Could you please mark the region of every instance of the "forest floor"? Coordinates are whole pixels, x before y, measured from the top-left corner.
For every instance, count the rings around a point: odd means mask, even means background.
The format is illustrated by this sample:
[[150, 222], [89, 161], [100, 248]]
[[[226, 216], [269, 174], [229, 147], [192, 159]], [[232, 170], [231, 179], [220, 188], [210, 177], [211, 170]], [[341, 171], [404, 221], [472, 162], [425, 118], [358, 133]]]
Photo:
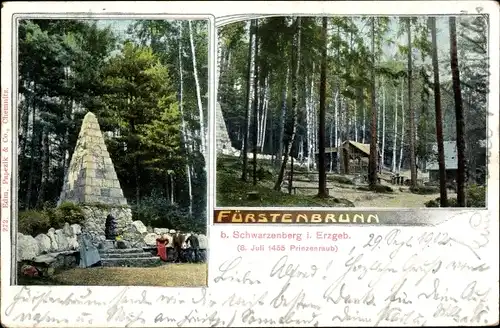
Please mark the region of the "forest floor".
[[73, 285], [104, 286], [148, 286], [171, 287], [201, 287], [207, 285], [207, 263], [196, 264], [186, 263], [181, 264], [167, 264], [157, 267], [140, 268], [128, 267], [106, 267], [84, 268], [75, 268], [66, 270], [56, 273], [51, 277], [29, 278], [20, 276], [18, 280], [18, 284], [23, 285]]
[[[241, 182], [241, 162], [237, 157], [219, 156], [217, 160], [217, 173], [216, 182], [217, 186], [216, 206], [220, 207], [229, 206], [282, 206], [297, 207], [301, 206], [308, 207], [339, 207], [352, 206], [357, 207], [424, 208], [427, 201], [439, 198], [439, 193], [422, 195], [410, 192], [409, 187], [393, 185], [388, 182], [390, 178], [388, 172], [380, 174], [381, 184], [389, 186], [394, 190], [390, 193], [379, 193], [362, 189], [366, 188], [368, 184], [359, 182], [352, 183], [354, 176], [348, 176], [337, 174], [328, 174], [327, 181], [330, 198], [322, 199], [316, 197], [318, 183], [316, 174], [308, 172], [304, 167], [294, 167], [294, 178], [293, 187], [297, 187], [295, 193], [289, 194], [285, 183], [280, 191], [274, 191], [274, 187], [279, 168], [271, 165], [270, 161], [262, 160], [258, 161], [259, 179], [256, 185], [253, 185], [251, 160], [249, 158], [249, 169], [248, 182]], [[257, 201], [248, 199], [248, 193], [257, 192], [260, 197]], [[449, 195], [453, 198], [454, 194], [450, 189]], [[400, 174], [405, 176], [405, 171]], [[301, 189], [305, 187], [311, 189]]]

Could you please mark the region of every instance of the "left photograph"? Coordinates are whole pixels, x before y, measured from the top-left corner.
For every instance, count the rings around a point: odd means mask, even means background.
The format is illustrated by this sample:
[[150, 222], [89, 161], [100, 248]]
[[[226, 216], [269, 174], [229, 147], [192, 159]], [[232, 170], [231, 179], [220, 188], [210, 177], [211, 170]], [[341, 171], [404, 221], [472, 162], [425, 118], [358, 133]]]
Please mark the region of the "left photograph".
[[210, 21], [206, 17], [183, 19], [176, 18], [160, 20], [118, 19], [17, 19], [17, 71], [18, 99], [17, 103], [18, 139], [17, 214], [18, 232], [13, 251], [17, 258], [18, 285], [74, 285], [167, 286], [207, 286], [207, 140], [208, 118]]

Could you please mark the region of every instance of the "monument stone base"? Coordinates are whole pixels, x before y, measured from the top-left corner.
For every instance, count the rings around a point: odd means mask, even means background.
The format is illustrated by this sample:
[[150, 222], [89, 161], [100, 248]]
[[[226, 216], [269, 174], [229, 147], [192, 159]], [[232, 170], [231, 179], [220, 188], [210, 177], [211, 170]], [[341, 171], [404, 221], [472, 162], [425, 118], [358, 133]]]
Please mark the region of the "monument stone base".
[[105, 234], [105, 229], [106, 219], [108, 215], [112, 215], [115, 218], [117, 226], [117, 234], [122, 235], [127, 228], [132, 222], [132, 212], [130, 208], [125, 206], [121, 207], [114, 206], [82, 206], [85, 219], [83, 225], [84, 230], [91, 236], [92, 242], [95, 246], [106, 241]]

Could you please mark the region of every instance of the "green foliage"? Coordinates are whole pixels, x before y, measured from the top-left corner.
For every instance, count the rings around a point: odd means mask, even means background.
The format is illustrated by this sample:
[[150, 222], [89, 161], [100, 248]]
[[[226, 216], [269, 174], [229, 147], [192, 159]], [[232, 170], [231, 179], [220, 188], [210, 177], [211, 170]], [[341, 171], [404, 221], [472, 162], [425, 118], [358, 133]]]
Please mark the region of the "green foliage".
[[413, 193], [423, 195], [434, 194], [439, 193], [439, 187], [433, 186], [416, 186], [414, 187], [410, 187], [410, 191]]
[[[21, 20], [19, 27], [19, 88], [21, 102], [19, 106], [19, 167], [20, 209], [41, 209], [46, 202], [55, 203], [58, 199], [83, 118], [91, 110], [97, 117], [124, 193], [129, 202], [140, 202], [142, 195], [149, 195], [153, 189], [168, 189], [182, 210], [192, 206], [194, 215], [201, 216], [206, 215], [206, 186], [205, 160], [198, 150], [200, 146], [197, 92], [193, 63], [193, 51], [196, 57], [196, 68], [203, 111], [207, 119], [208, 67], [208, 21], [193, 20], [189, 29], [187, 21], [141, 20], [130, 25], [127, 37], [96, 20]], [[69, 209], [63, 210], [47, 209], [54, 224], [69, 216], [70, 222], [75, 212]], [[186, 165], [190, 167], [192, 174], [193, 199], [190, 199]], [[181, 138], [181, 123], [185, 123], [186, 130], [191, 136], [190, 140]], [[184, 111], [181, 116], [179, 105], [181, 86]], [[182, 62], [182, 80], [180, 73], [180, 58]]]
[[[472, 184], [467, 187], [466, 192], [466, 207], [482, 208], [486, 207], [486, 188], [483, 186]], [[426, 202], [425, 205], [427, 207], [440, 207], [440, 198]], [[458, 203], [456, 198], [450, 198], [446, 201], [448, 201], [448, 207], [457, 207]]]
[[150, 195], [142, 198], [140, 204], [133, 204], [132, 211], [134, 220], [140, 220], [147, 226], [158, 227], [179, 230], [187, 232], [189, 231], [193, 231], [201, 233], [206, 233], [206, 216], [200, 216], [190, 215], [188, 211], [184, 208], [179, 207], [178, 204], [170, 203], [164, 195], [157, 191], [153, 191]]
[[50, 228], [59, 229], [63, 227], [65, 223], [72, 224], [80, 224], [83, 222], [84, 218], [82, 210], [77, 204], [66, 202], [55, 208], [51, 207], [47, 207], [42, 210], [36, 210], [20, 211], [18, 218], [18, 232], [28, 235], [35, 236], [42, 233], [46, 234]]
[[18, 215], [18, 232], [27, 235], [35, 236], [41, 233], [46, 233], [51, 228], [51, 224], [50, 219], [47, 212], [43, 211], [30, 210], [28, 211], [20, 211]]
[[64, 202], [58, 206], [53, 212], [50, 218], [50, 224], [54, 227], [62, 227], [66, 221], [68, 224], [81, 224], [84, 219], [84, 215], [81, 207], [78, 205], [71, 202]]
[[486, 207], [486, 198], [487, 194], [486, 192], [486, 188], [487, 187], [479, 185], [473, 184], [468, 186], [466, 195], [467, 205], [469, 207]]

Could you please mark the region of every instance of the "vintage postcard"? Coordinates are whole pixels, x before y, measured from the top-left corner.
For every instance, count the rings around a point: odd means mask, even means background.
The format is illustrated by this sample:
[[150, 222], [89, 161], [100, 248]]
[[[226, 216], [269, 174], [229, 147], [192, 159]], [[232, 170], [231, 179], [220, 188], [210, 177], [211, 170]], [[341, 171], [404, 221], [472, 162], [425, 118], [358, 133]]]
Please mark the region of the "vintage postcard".
[[1, 213], [1, 322], [7, 327], [184, 327], [481, 326], [499, 323], [499, 111], [499, 7], [490, 1], [294, 2], [178, 2], [124, 2], [4, 3], [2, 12]]

